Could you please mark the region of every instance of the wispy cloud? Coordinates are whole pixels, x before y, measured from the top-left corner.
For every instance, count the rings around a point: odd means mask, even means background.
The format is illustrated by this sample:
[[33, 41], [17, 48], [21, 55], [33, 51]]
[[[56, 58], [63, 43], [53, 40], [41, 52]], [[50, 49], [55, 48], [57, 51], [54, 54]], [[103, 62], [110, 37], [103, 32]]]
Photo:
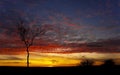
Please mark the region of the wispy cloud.
[[16, 56], [18, 55], [0, 55], [0, 60], [23, 60], [23, 57], [22, 59], [23, 56], [18, 56], [20, 55]]

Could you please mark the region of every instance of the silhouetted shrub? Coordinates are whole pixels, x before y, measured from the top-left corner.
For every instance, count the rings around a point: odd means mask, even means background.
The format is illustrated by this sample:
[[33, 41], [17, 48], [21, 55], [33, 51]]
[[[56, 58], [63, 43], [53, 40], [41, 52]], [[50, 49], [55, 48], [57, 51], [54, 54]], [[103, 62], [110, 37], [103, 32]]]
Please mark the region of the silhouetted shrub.
[[115, 65], [115, 61], [114, 63], [113, 59], [107, 59], [106, 61], [105, 59], [103, 66], [114, 66]]
[[90, 59], [86, 59], [81, 62], [81, 66], [93, 66], [94, 62], [94, 61]]

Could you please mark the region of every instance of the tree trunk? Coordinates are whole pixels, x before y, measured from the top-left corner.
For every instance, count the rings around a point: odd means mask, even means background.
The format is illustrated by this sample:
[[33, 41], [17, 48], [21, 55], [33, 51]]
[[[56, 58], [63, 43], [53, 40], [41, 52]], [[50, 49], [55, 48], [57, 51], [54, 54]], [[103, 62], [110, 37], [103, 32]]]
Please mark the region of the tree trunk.
[[27, 52], [27, 67], [29, 67], [29, 48], [28, 46], [26, 50]]

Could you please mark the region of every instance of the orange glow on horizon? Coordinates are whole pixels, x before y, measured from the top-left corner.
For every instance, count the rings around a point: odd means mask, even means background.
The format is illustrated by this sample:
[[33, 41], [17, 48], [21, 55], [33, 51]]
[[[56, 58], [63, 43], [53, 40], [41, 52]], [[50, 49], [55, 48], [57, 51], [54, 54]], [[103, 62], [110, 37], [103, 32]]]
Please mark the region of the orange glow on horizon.
[[[65, 58], [61, 57], [42, 57], [44, 58], [34, 59], [30, 59], [30, 67], [60, 67], [65, 66], [63, 67], [68, 66], [77, 66], [80, 62], [80, 60], [72, 59]], [[0, 66], [21, 66], [26, 67], [26, 60], [25, 59], [23, 60], [0, 60]]]
[[[119, 53], [112, 53], [112, 55], [111, 57], [111, 53], [104, 53], [90, 52], [92, 53], [88, 52], [76, 52], [78, 51], [76, 49], [68, 48], [70, 47], [65, 47], [54, 45], [51, 45], [47, 46], [31, 46], [30, 49], [30, 67], [54, 67], [71, 66], [76, 66], [80, 65], [80, 63], [83, 55], [84, 56], [87, 58], [89, 58], [95, 60], [94, 66], [95, 65], [99, 65], [103, 64], [103, 61], [102, 60], [110, 58], [115, 59], [116, 63], [119, 64], [120, 64], [120, 60], [119, 60], [120, 58]], [[22, 66], [26, 67], [26, 48], [1, 48], [0, 53], [0, 66]], [[80, 48], [81, 50], [85, 48], [81, 48]]]
[[45, 57], [40, 59], [35, 60], [37, 59], [31, 60], [30, 59], [31, 64], [29, 65], [32, 67], [56, 67], [69, 66], [77, 66], [80, 62], [80, 60], [72, 59], [65, 58], [61, 57]]

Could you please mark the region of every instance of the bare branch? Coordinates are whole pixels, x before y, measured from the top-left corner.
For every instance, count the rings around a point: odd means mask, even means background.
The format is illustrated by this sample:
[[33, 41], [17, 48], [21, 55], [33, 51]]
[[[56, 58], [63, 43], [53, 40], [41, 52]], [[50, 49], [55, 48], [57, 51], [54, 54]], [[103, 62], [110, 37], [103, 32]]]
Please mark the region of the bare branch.
[[22, 41], [23, 41], [26, 47], [27, 57], [27, 67], [29, 67], [29, 48], [32, 44], [33, 46], [33, 42], [36, 36], [37, 37], [39, 35], [44, 35], [46, 31], [45, 28], [40, 26], [41, 25], [36, 25], [30, 26], [29, 24], [27, 25], [25, 24], [25, 20], [24, 22], [21, 18], [18, 18], [17, 27], [18, 33], [21, 40]]

